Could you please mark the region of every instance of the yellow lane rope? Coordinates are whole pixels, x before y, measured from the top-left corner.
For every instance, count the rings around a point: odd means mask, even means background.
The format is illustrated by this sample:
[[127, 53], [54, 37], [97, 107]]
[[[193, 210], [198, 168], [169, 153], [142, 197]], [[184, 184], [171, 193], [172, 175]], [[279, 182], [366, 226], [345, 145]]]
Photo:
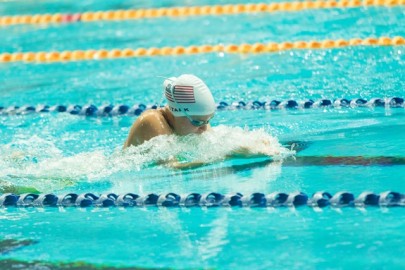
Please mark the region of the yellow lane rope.
[[60, 14], [62, 13], [50, 14], [22, 15], [8, 16], [0, 17], [0, 26], [5, 26], [19, 24], [40, 24], [81, 22], [102, 21], [111, 21], [132, 20], [148, 18], [169, 17], [199, 16], [210, 15], [215, 15], [238, 14], [244, 13], [289, 12], [313, 9], [342, 8], [351, 8], [365, 6], [388, 6], [386, 7], [405, 5], [405, 0], [342, 0], [338, 1], [334, 0], [325, 0], [307, 1], [284, 2], [265, 4], [266, 3], [250, 4], [218, 5], [208, 6], [180, 7], [145, 9], [117, 10], [79, 13], [71, 14]]
[[121, 58], [128, 58], [150, 56], [174, 56], [188, 54], [199, 54], [216, 52], [249, 54], [268, 53], [296, 49], [328, 49], [345, 47], [350, 46], [396, 46], [405, 45], [405, 39], [400, 36], [389, 38], [391, 37], [370, 38], [361, 39], [357, 38], [347, 40], [342, 39], [334, 40], [312, 41], [298, 41], [294, 42], [242, 44], [218, 45], [205, 45], [184, 47], [180, 46], [174, 47], [166, 47], [158, 48], [154, 47], [148, 48], [128, 49], [116, 49], [108, 50], [104, 49], [96, 50], [84, 50], [66, 51], [60, 52], [56, 51], [50, 52], [28, 52], [4, 53], [0, 54], [0, 62], [15, 62], [19, 61], [32, 62], [65, 62], [72, 61], [95, 60]]

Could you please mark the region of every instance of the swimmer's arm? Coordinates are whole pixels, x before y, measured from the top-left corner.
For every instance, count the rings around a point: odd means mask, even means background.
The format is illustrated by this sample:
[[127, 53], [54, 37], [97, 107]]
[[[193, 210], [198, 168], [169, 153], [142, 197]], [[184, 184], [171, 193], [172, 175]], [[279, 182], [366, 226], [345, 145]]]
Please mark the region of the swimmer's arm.
[[[191, 169], [205, 166], [209, 165], [209, 162], [194, 161], [192, 162], [180, 162], [176, 159], [175, 158], [168, 161], [158, 163], [170, 167], [176, 169]], [[259, 153], [251, 151], [249, 148], [242, 147], [233, 151], [225, 157], [228, 158], [254, 158], [267, 157], [271, 157], [272, 155], [263, 152]]]
[[[271, 157], [276, 153], [268, 151], [265, 151], [268, 149], [264, 149], [260, 151], [254, 150], [248, 147], [240, 147], [236, 149], [235, 149], [225, 157], [226, 159], [231, 158], [254, 158]], [[176, 158], [172, 158], [172, 159], [160, 162], [159, 164], [168, 166], [169, 167], [176, 169], [189, 169], [196, 168], [209, 165], [209, 162], [194, 161], [192, 162], [179, 162]]]
[[[209, 165], [211, 163], [205, 162], [196, 161], [190, 162], [180, 162], [176, 160], [172, 160], [170, 161], [162, 162], [159, 164], [163, 164], [174, 169], [180, 169], [180, 170], [197, 168]], [[239, 149], [227, 155], [226, 158], [255, 158], [266, 157], [270, 157], [271, 155], [263, 153], [253, 153], [248, 151], [250, 150], [243, 149]]]
[[225, 157], [230, 158], [252, 158], [269, 157], [273, 156], [279, 153], [269, 151], [266, 147], [258, 151], [256, 150], [254, 150], [249, 147], [240, 147], [236, 149], [235, 149]]
[[166, 165], [172, 168], [177, 169], [189, 169], [201, 167], [209, 164], [206, 163], [197, 161], [191, 162], [187, 162], [183, 163], [176, 161], [173, 160], [166, 163]]

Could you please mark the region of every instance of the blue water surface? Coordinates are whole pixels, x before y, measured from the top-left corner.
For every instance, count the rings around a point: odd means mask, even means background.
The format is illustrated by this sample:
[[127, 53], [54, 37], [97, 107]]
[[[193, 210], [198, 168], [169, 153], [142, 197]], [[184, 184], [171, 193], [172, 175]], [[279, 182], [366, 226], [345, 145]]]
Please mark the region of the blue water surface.
[[[173, 192], [269, 193], [302, 191], [308, 194], [322, 190], [334, 193], [345, 189], [357, 195], [366, 190], [378, 193], [389, 190], [404, 192], [405, 165], [397, 164], [296, 164], [293, 159], [340, 157], [371, 159], [389, 157], [405, 158], [405, 112], [404, 108], [335, 107], [305, 109], [253, 110], [218, 111], [211, 124], [218, 133], [241, 136], [238, 141], [219, 141], [200, 153], [191, 147], [180, 150], [200, 157], [247, 139], [275, 138], [288, 149], [297, 140], [304, 147], [283, 160], [264, 158], [221, 158], [199, 168], [178, 170], [148, 162], [154, 157], [147, 154], [132, 158], [121, 149], [136, 116], [92, 117], [52, 113], [21, 115], [0, 115], [0, 182], [58, 194], [69, 192], [122, 193], [131, 191], [139, 194]], [[404, 269], [404, 208], [353, 208], [314, 210], [308, 207], [271, 209], [213, 208], [161, 209], [151, 208], [26, 209], [0, 208], [0, 239], [33, 239], [39, 243], [0, 255], [0, 259], [10, 258], [28, 261], [73, 262], [81, 261], [109, 266], [170, 267], [179, 269]], [[203, 78], [212, 91], [217, 102], [285, 100], [376, 98], [405, 97], [404, 46], [386, 47], [374, 46], [321, 50], [294, 50], [271, 54], [249, 55], [209, 54], [44, 64], [26, 63], [0, 63], [0, 106], [114, 104], [162, 104], [162, 78], [191, 73]], [[267, 14], [249, 14], [215, 17], [166, 18], [132, 21], [81, 23], [56, 25], [0, 27], [0, 52], [103, 49], [267, 42], [358, 38], [405, 35], [404, 8], [400, 7], [383, 7], [316, 10]], [[91, 11], [100, 10], [231, 3], [227, 1], [105, 1], [9, 1], [0, 3], [0, 15]], [[159, 142], [162, 152], [171, 150], [163, 142]]]

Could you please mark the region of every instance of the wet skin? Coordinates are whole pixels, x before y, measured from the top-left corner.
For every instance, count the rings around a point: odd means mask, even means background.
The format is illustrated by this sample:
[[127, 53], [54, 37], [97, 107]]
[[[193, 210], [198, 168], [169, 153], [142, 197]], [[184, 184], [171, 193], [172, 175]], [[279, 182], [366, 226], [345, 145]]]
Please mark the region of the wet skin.
[[[194, 126], [186, 116], [176, 117], [172, 114], [167, 106], [160, 109], [146, 111], [134, 122], [131, 128], [127, 139], [124, 145], [124, 149], [134, 144], [134, 146], [139, 145], [152, 138], [161, 135], [169, 135], [174, 134], [182, 136], [190, 134], [200, 134], [210, 129], [210, 125], [206, 124], [198, 127]], [[213, 117], [213, 113], [209, 115], [201, 116], [190, 116], [191, 120], [207, 121]]]

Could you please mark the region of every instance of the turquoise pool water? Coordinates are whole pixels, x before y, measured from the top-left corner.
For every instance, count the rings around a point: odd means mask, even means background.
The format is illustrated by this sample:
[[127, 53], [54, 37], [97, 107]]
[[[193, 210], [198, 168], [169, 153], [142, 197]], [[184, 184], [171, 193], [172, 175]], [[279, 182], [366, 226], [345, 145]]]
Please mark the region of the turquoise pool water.
[[[404, 108], [358, 108], [316, 108], [304, 110], [255, 110], [219, 111], [212, 122], [215, 132], [200, 138], [164, 138], [122, 154], [121, 148], [135, 117], [125, 116], [101, 118], [52, 113], [23, 115], [0, 115], [0, 181], [58, 194], [67, 192], [124, 193], [203, 192], [240, 193], [286, 191], [301, 191], [311, 194], [322, 189], [334, 193], [345, 189], [356, 194], [366, 190], [377, 192], [389, 190], [404, 192], [405, 165], [295, 165], [285, 156], [306, 157], [405, 157], [405, 141]], [[224, 208], [200, 209], [112, 208], [64, 209], [12, 208], [0, 209], [0, 239], [31, 239], [37, 243], [7, 252], [0, 252], [0, 259], [54, 262], [83, 262], [108, 266], [189, 269], [284, 269], [404, 269], [404, 208], [351, 208], [314, 210], [305, 208], [259, 209]], [[273, 54], [245, 55], [216, 54], [43, 64], [0, 64], [0, 106], [94, 104], [154, 104], [162, 99], [161, 78], [186, 73], [196, 74], [205, 80], [217, 101], [302, 100], [404, 97], [405, 75], [404, 46], [391, 47], [349, 47], [345, 49], [288, 51]], [[404, 7], [315, 10], [311, 11], [173, 19], [165, 18], [134, 21], [82, 23], [42, 26], [16, 26], [0, 28], [0, 52], [129, 48], [205, 44], [309, 40], [405, 35]], [[101, 4], [96, 1], [11, 1], [0, 3], [0, 15], [90, 11], [129, 8], [214, 4], [218, 1], [162, 1], [113, 1]], [[260, 148], [262, 139], [272, 141], [272, 150], [284, 153], [273, 162], [265, 162], [261, 159], [223, 159], [227, 152], [238, 145], [247, 144]], [[189, 159], [210, 161], [209, 166], [181, 171], [154, 165], [156, 158], [180, 153]], [[286, 146], [289, 141], [303, 141], [308, 146], [297, 154], [277, 145], [277, 140]], [[240, 3], [244, 1], [222, 1], [218, 3]], [[153, 147], [152, 153], [138, 154]]]

